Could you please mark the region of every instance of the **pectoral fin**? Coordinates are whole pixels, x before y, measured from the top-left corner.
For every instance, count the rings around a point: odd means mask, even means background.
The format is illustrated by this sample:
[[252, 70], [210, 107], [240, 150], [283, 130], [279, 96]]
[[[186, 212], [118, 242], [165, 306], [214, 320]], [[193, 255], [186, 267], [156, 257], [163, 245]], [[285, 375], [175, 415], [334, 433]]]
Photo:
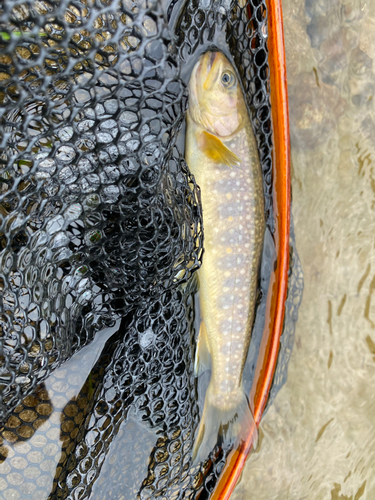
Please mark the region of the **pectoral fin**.
[[207, 157], [217, 162], [231, 167], [239, 165], [241, 161], [236, 154], [231, 151], [228, 147], [224, 145], [222, 141], [216, 136], [205, 131], [202, 131], [198, 139], [198, 143], [199, 147], [204, 153]]
[[209, 369], [211, 365], [211, 358], [208, 346], [207, 335], [206, 328], [203, 322], [201, 322], [200, 330], [196, 350], [195, 362], [194, 369], [195, 377], [197, 377]]

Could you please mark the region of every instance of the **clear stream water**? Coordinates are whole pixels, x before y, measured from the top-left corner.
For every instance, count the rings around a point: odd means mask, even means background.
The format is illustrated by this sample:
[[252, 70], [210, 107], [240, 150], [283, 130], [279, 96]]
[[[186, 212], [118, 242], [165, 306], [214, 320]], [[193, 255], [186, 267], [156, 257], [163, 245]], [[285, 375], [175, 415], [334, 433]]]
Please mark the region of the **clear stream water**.
[[375, 496], [375, 233], [375, 114], [374, 110], [375, 0], [283, 0], [283, 7], [289, 95], [292, 160], [292, 193], [296, 243], [304, 274], [304, 292], [297, 325], [295, 343], [288, 371], [288, 380], [269, 409], [261, 425], [261, 448], [249, 458], [233, 498], [237, 500], [373, 500]]

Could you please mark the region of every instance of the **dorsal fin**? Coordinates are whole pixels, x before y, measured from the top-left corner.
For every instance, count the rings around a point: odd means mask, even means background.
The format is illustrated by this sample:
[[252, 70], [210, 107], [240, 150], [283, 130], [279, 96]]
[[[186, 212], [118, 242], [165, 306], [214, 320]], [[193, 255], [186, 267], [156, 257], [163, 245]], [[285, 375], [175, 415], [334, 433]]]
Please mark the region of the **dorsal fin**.
[[214, 135], [204, 131], [199, 135], [198, 142], [199, 147], [204, 153], [207, 157], [217, 162], [231, 167], [239, 165], [241, 161], [236, 154], [231, 151], [228, 147], [224, 145], [222, 141]]

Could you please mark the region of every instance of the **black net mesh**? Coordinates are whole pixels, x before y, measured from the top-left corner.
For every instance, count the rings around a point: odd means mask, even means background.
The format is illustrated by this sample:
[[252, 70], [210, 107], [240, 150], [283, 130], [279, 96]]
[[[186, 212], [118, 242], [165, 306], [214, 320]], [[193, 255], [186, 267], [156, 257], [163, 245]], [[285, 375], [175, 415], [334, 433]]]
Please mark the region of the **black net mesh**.
[[200, 213], [196, 187], [174, 145], [186, 105], [185, 87], [179, 78], [177, 60], [171, 57], [163, 12], [156, 2], [9, 2], [2, 6], [0, 22], [1, 40], [0, 98], [1, 102], [1, 252], [0, 263], [2, 298], [0, 350], [1, 356], [1, 414], [12, 408], [57, 366], [94, 337], [94, 333], [146, 297], [154, 296], [186, 279], [198, 265], [201, 253]]
[[280, 347], [279, 354], [271, 388], [266, 408], [267, 410], [273, 402], [277, 394], [281, 388], [287, 381], [288, 370], [288, 366], [292, 353], [295, 337], [295, 329], [298, 318], [298, 314], [302, 299], [304, 286], [304, 281], [302, 265], [297, 251], [294, 230], [293, 217], [291, 217], [290, 238], [289, 245], [290, 255], [288, 281], [287, 299], [285, 303], [285, 310], [283, 330], [280, 340]]
[[[190, 469], [191, 450], [200, 413], [193, 364], [197, 324], [195, 271], [201, 263], [203, 242], [199, 192], [176, 145], [187, 103], [186, 86], [192, 66], [202, 51], [218, 46], [238, 68], [258, 143], [263, 172], [268, 229], [272, 232], [271, 128], [267, 52], [267, 14], [264, 0], [233, 1], [193, 0], [168, 4], [164, 10], [160, 2], [121, 0], [7, 1], [0, 9], [1, 188], [0, 279], [2, 297], [0, 321], [0, 401], [1, 405], [0, 456], [0, 496], [19, 499], [183, 499], [208, 498], [223, 468], [227, 451], [217, 447], [202, 466]], [[92, 359], [92, 346], [104, 339], [98, 359]], [[262, 265], [270, 271], [271, 261]]]

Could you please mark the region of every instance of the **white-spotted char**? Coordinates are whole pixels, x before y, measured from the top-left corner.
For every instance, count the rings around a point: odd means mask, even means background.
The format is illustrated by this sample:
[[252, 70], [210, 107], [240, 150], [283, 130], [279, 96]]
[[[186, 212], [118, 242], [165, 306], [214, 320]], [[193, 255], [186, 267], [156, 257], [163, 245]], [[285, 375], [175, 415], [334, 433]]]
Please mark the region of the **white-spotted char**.
[[205, 405], [193, 453], [195, 462], [206, 459], [220, 435], [224, 446], [242, 441], [255, 425], [242, 384], [242, 377], [253, 325], [258, 276], [265, 226], [262, 176], [256, 142], [239, 82], [232, 66], [221, 52], [206, 52], [199, 60], [193, 70], [189, 86], [189, 106], [187, 116], [186, 149], [186, 160], [201, 190], [205, 249], [202, 266], [199, 271], [200, 291], [200, 303], [203, 321], [198, 342], [196, 372], [200, 373], [209, 353], [212, 373], [205, 400]]

